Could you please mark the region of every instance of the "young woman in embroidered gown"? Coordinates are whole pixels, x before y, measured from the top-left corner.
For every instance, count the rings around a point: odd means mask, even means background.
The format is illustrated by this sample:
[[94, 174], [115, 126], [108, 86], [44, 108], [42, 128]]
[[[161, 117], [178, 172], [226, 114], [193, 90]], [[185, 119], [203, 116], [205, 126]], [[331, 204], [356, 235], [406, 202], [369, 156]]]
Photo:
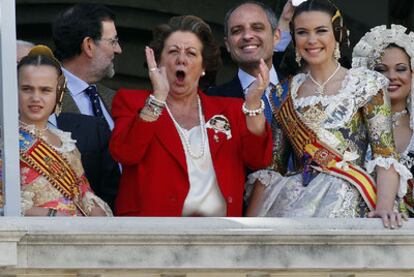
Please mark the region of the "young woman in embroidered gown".
[[[363, 67], [374, 70], [383, 74], [389, 79], [388, 92], [391, 102], [393, 131], [395, 140], [396, 148], [401, 157], [401, 162], [414, 174], [414, 145], [413, 126], [414, 120], [413, 116], [414, 94], [414, 32], [407, 33], [407, 29], [400, 25], [391, 25], [391, 29], [383, 25], [372, 29], [358, 42], [353, 51], [353, 67]], [[410, 213], [410, 217], [414, 215], [413, 204], [413, 182], [411, 178], [408, 184], [407, 193], [404, 197], [405, 203]]]
[[[309, 73], [294, 75], [290, 85], [290, 95], [279, 111], [278, 118], [288, 136], [302, 167], [301, 173], [291, 176], [283, 177], [276, 172], [267, 170], [254, 173], [249, 178], [247, 192], [252, 191], [247, 214], [251, 216], [306, 217], [381, 217], [385, 227], [393, 228], [402, 224], [402, 215], [394, 210], [394, 202], [400, 183], [404, 184], [411, 175], [405, 167], [399, 163], [394, 144], [392, 132], [390, 106], [385, 93], [387, 81], [381, 74], [363, 68], [347, 70], [337, 62], [340, 55], [339, 45], [348, 40], [340, 12], [331, 2], [324, 0], [309, 0], [296, 7], [292, 20], [291, 28], [297, 52], [297, 61], [303, 60], [307, 62]], [[366, 170], [362, 169], [368, 143], [373, 150], [373, 159], [366, 164]], [[375, 170], [376, 182], [368, 175]]]
[[81, 164], [80, 155], [69, 133], [53, 128], [48, 128], [48, 117], [54, 112], [58, 113], [65, 88], [66, 81], [59, 64], [48, 47], [39, 45], [33, 48], [18, 64], [19, 112], [20, 131], [19, 129], [22, 212], [25, 216], [104, 216], [112, 215], [109, 206], [93, 193], [86, 178]]

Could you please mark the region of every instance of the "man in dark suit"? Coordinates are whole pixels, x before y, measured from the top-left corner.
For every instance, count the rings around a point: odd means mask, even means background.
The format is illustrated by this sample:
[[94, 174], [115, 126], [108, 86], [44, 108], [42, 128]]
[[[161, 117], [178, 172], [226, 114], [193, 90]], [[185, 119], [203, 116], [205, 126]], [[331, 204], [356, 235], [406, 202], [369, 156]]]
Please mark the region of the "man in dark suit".
[[[109, 140], [111, 134], [104, 119], [85, 115], [70, 113], [61, 113], [56, 119], [56, 127], [64, 131], [72, 132], [72, 138], [76, 140], [76, 145], [81, 154], [81, 159], [85, 172], [87, 178], [95, 194], [102, 198], [113, 210], [114, 206], [114, 202], [117, 194], [120, 175], [120, 171], [118, 165], [112, 158], [109, 152]], [[52, 116], [48, 121], [53, 121]]]
[[[274, 54], [275, 49], [284, 51], [291, 39], [288, 31], [290, 18], [292, 17], [294, 9], [290, 1], [288, 0], [282, 12], [281, 18], [278, 23], [276, 16], [271, 8], [261, 2], [253, 1], [248, 1], [238, 4], [229, 10], [225, 16], [224, 25], [225, 45], [233, 60], [238, 65], [239, 69], [237, 75], [230, 81], [218, 86], [209, 88], [207, 94], [216, 96], [235, 97], [244, 99], [248, 92], [250, 86], [256, 79], [260, 71], [259, 64], [262, 58], [269, 69], [269, 77], [270, 83], [262, 98], [265, 107], [264, 112], [267, 120], [272, 127], [273, 147], [273, 160], [270, 167], [275, 170], [283, 174], [286, 170], [288, 163], [288, 155], [289, 147], [287, 140], [274, 116], [283, 101], [288, 93], [288, 84], [287, 79], [277, 73], [276, 69], [280, 62], [283, 53]], [[281, 29], [284, 33], [285, 38], [284, 40], [285, 44], [280, 48], [276, 48], [279, 44], [281, 33]]]
[[68, 81], [67, 87], [69, 91], [63, 100], [62, 110], [68, 112], [72, 112], [104, 118], [108, 124], [109, 127], [112, 131], [114, 124], [110, 112], [112, 100], [115, 92], [101, 85], [97, 84], [104, 78], [112, 78], [115, 73], [113, 61], [116, 55], [121, 54], [122, 50], [119, 42], [115, 25], [115, 15], [108, 7], [99, 4], [83, 3], [71, 7], [58, 15], [52, 26], [52, 34], [55, 45], [55, 55], [62, 63], [63, 72]]
[[[233, 7], [227, 12], [224, 22], [224, 38], [226, 47], [233, 60], [239, 67], [238, 74], [230, 81], [218, 86], [209, 88], [208, 93], [210, 95], [245, 98], [248, 88], [253, 82], [258, 74], [259, 70], [259, 63], [260, 59], [264, 60], [269, 69], [270, 86], [276, 86], [282, 78], [277, 73], [276, 71], [284, 52], [274, 52], [274, 50], [284, 51], [291, 39], [288, 29], [290, 19], [293, 13], [293, 6], [289, 0], [284, 7], [279, 23], [271, 8], [261, 2], [251, 1], [247, 1]], [[278, 46], [282, 31], [282, 39], [285, 45]], [[266, 93], [267, 102], [268, 101], [270, 90], [270, 87]]]

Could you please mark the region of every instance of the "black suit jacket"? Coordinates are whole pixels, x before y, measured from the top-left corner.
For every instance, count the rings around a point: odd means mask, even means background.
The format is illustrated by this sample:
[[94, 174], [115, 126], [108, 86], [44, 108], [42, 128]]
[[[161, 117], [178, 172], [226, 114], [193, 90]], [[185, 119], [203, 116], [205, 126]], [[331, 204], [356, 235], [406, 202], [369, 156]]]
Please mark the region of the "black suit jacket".
[[[112, 100], [114, 96], [117, 92], [113, 90], [98, 83], [96, 85], [98, 94], [102, 101], [107, 111], [111, 114]], [[62, 104], [62, 111], [65, 112], [75, 113], [79, 114], [81, 112], [80, 111], [69, 91], [68, 91], [64, 94]]]
[[72, 133], [72, 138], [76, 140], [76, 145], [81, 154], [81, 159], [85, 172], [87, 178], [95, 194], [102, 198], [113, 209], [118, 189], [118, 185], [120, 177], [120, 172], [118, 164], [112, 158], [109, 152], [109, 142], [111, 134], [109, 129], [105, 120], [100, 118], [80, 114], [68, 113], [61, 113], [57, 119], [57, 127], [62, 130]]
[[221, 85], [213, 87], [209, 87], [207, 91], [207, 94], [213, 96], [218, 96], [233, 97], [240, 98], [244, 99], [244, 95], [240, 80], [237, 74], [236, 75], [231, 81], [230, 81]]

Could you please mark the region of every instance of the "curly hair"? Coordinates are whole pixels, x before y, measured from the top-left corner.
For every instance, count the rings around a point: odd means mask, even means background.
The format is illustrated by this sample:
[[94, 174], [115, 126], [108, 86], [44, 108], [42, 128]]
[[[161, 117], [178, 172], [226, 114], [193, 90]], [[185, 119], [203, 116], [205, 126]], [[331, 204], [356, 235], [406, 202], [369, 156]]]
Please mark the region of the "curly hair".
[[202, 55], [203, 65], [206, 74], [200, 78], [200, 82], [199, 86], [202, 88], [206, 88], [214, 82], [218, 71], [222, 63], [220, 53], [220, 49], [212, 33], [210, 26], [197, 16], [189, 15], [180, 16], [172, 17], [167, 24], [163, 24], [156, 27], [153, 31], [153, 38], [149, 45], [154, 51], [154, 55], [157, 63], [159, 63], [166, 39], [173, 33], [179, 31], [190, 32], [196, 35], [202, 44]]

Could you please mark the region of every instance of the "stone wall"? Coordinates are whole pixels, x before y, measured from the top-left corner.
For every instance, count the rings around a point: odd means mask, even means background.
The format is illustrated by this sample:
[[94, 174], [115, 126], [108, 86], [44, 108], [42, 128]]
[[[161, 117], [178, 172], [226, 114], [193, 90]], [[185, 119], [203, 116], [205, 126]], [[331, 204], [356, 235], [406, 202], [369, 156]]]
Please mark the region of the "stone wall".
[[216, 276], [327, 276], [335, 277], [358, 276], [414, 276], [414, 221], [406, 222], [403, 228], [396, 230], [385, 230], [379, 219], [289, 219], [267, 218], [6, 218], [1, 218], [0, 233], [0, 276], [81, 276], [85, 277], [100, 276], [185, 276], [189, 277]]

